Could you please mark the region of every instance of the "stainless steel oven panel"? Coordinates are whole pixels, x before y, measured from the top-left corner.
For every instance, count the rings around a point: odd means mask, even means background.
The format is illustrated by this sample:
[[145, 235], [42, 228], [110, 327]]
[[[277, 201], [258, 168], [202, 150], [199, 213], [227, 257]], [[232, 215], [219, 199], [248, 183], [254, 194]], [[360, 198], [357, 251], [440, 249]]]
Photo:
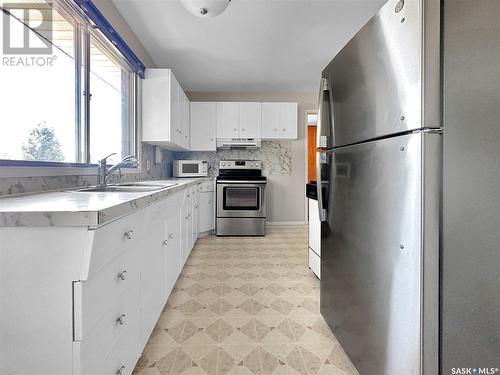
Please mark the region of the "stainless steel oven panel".
[[[217, 182], [217, 217], [259, 217], [266, 218], [266, 197], [265, 199], [266, 182], [251, 181], [226, 181], [222, 182]], [[243, 189], [247, 188], [258, 189], [258, 210], [242, 209], [224, 209], [224, 188], [238, 189], [239, 188]]]
[[265, 228], [266, 218], [217, 218], [216, 223], [216, 232], [217, 236], [265, 236]]

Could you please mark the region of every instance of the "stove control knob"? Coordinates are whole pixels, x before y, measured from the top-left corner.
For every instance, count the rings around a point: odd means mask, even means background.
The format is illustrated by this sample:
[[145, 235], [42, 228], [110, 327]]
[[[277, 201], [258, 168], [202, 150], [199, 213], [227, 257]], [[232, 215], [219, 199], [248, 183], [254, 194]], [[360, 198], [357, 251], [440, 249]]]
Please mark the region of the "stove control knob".
[[253, 163], [251, 163], [250, 166], [253, 167]]
[[225, 163], [222, 163], [222, 166], [225, 166]]

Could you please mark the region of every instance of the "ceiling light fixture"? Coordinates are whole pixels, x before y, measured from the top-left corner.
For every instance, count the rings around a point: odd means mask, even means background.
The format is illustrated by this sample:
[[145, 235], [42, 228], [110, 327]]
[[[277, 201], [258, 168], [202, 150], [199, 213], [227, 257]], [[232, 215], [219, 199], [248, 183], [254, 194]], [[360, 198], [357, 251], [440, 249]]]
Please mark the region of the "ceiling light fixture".
[[211, 18], [216, 16], [222, 13], [227, 7], [232, 0], [180, 0], [181, 3], [188, 12], [197, 17], [202, 18]]

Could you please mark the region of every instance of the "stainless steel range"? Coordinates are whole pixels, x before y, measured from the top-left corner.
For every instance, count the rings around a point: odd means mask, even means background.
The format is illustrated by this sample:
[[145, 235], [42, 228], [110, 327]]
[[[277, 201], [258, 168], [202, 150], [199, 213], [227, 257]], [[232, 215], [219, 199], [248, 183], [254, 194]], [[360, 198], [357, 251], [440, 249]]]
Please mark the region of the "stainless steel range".
[[219, 236], [261, 236], [265, 235], [266, 212], [266, 191], [267, 179], [261, 173], [262, 161], [248, 160], [232, 160], [228, 161], [220, 161], [219, 170], [219, 174], [216, 180], [216, 203], [217, 207], [216, 212], [216, 234]]

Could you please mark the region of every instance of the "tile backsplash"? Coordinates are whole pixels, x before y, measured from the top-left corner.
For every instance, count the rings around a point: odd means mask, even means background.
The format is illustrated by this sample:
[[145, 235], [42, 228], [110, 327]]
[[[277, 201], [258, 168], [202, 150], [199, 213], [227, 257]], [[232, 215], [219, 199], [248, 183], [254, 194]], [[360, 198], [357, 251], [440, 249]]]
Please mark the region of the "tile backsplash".
[[278, 175], [283, 176], [291, 175], [292, 167], [292, 160], [291, 141], [271, 142], [273, 141], [262, 141], [261, 148], [254, 150], [222, 150], [210, 152], [172, 152], [173, 160], [182, 159], [207, 160], [209, 165], [209, 177], [214, 177], [218, 174], [219, 160], [239, 159], [254, 160], [261, 160], [263, 175], [268, 176]]
[[[218, 175], [219, 160], [238, 159], [261, 160], [263, 165], [263, 175], [268, 176], [290, 176], [292, 169], [292, 147], [290, 141], [272, 142], [263, 140], [261, 149], [253, 150], [222, 150], [215, 152], [174, 152], [162, 150], [160, 163], [154, 163], [155, 150], [154, 146], [142, 143], [141, 173], [128, 174], [122, 175], [122, 182], [126, 182], [153, 179], [167, 178], [172, 177], [172, 161], [178, 159], [194, 159], [207, 160], [209, 164], [209, 178]], [[71, 175], [67, 176], [35, 177], [8, 177], [0, 178], [0, 195], [4, 195], [37, 192], [95, 185], [97, 181], [97, 175]], [[146, 169], [148, 164], [150, 168]]]

